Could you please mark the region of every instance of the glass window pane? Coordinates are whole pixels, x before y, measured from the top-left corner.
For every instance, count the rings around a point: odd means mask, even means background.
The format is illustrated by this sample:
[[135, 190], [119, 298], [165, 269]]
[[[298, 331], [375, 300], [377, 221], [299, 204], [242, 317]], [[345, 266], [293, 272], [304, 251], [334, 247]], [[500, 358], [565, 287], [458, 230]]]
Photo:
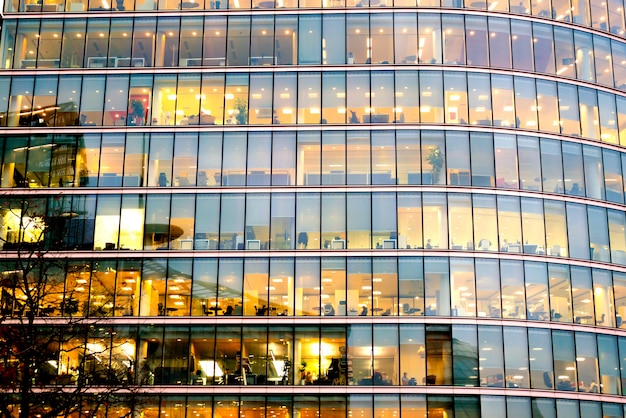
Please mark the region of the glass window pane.
[[547, 321], [550, 317], [550, 308], [548, 296], [548, 278], [545, 264], [532, 262], [525, 262], [524, 267], [525, 272], [527, 312], [527, 320]]
[[298, 77], [298, 123], [302, 124], [311, 123], [320, 123], [321, 113], [321, 79], [319, 73], [307, 73], [299, 72]]
[[578, 386], [576, 375], [576, 354], [574, 348], [574, 333], [569, 331], [552, 330], [554, 360], [556, 387], [557, 390], [570, 391], [574, 391]]
[[531, 23], [520, 20], [510, 20], [512, 45], [511, 47], [513, 63], [513, 68], [523, 70], [532, 71], [534, 62], [533, 55], [533, 40]]
[[467, 124], [468, 116], [468, 108], [467, 91], [466, 78], [465, 74], [461, 73], [444, 72], [444, 83], [445, 87], [444, 96], [446, 113], [445, 114], [445, 119], [446, 123], [454, 123]]
[[260, 193], [258, 194], [248, 194], [246, 200], [245, 242], [245, 249], [254, 250], [267, 250], [269, 247], [270, 232], [269, 228], [270, 218], [270, 195], [266, 193]]
[[[346, 219], [347, 227], [347, 248], [371, 248], [372, 242], [371, 238], [372, 208], [371, 195], [368, 193], [348, 193], [345, 210], [351, 215]], [[337, 246], [342, 246], [346, 248], [345, 244], [341, 240], [341, 233], [337, 232], [331, 239], [331, 244], [330, 248]], [[323, 206], [323, 232], [327, 232], [324, 228], [325, 218], [327, 216], [335, 217], [340, 216], [336, 212], [326, 213]], [[331, 236], [335, 228], [331, 228]], [[332, 200], [327, 203], [333, 204]], [[326, 196], [323, 194], [323, 201]]]
[[511, 135], [504, 135], [496, 134], [494, 137], [496, 161], [496, 187], [503, 188], [518, 188], [517, 155], [517, 150], [516, 137]]
[[518, 327], [503, 327], [503, 338], [505, 374], [511, 380], [510, 384], [517, 385], [512, 387], [528, 388], [530, 384], [529, 377], [529, 368], [528, 345], [526, 330]]
[[[491, 66], [494, 67], [511, 68], [511, 61], [512, 57], [511, 48], [511, 37], [509, 23], [513, 24], [513, 20], [491, 17], [489, 19], [489, 30], [490, 34], [489, 41], [489, 47]], [[493, 5], [498, 4], [498, 2], [492, 2]], [[510, 6], [513, 8], [517, 6]]]
[[591, 275], [591, 271], [587, 268], [571, 266], [571, 272], [572, 290], [574, 314], [574, 319], [575, 323], [586, 324], [594, 324], [593, 293]]
[[624, 193], [622, 170], [622, 166], [620, 156], [617, 152], [605, 149], [604, 148], [603, 153], [604, 181], [606, 186], [606, 196], [607, 200], [618, 203], [623, 203]]
[[[406, 386], [414, 386], [421, 385], [426, 376], [426, 360], [425, 343], [424, 326], [420, 325], [400, 324], [400, 357], [401, 385]], [[405, 401], [403, 397], [403, 406]]]
[[423, 196], [423, 205], [424, 221], [423, 219], [425, 245], [425, 249], [448, 248], [448, 241], [447, 210], [446, 197], [444, 194], [426, 193]]
[[609, 238], [608, 233], [607, 214], [605, 209], [596, 207], [589, 206], [587, 209], [588, 213], [589, 240], [590, 242], [590, 259], [608, 262], [610, 261]]
[[[453, 355], [452, 362], [454, 385], [459, 386], [478, 386], [482, 381], [482, 374], [480, 380], [477, 372], [479, 370], [479, 350], [476, 326], [468, 325], [452, 325], [452, 353]], [[431, 356], [429, 352], [429, 361]]]
[[[395, 193], [372, 193], [372, 244], [371, 248], [390, 248], [406, 249], [406, 235], [401, 239], [397, 232], [396, 213], [397, 215], [396, 202], [396, 197]], [[359, 210], [355, 211], [350, 213], [356, 214]], [[365, 209], [361, 206], [361, 210]]]
[[236, 194], [228, 195], [226, 194], [222, 196], [221, 205], [221, 213], [227, 213], [230, 215], [220, 217], [220, 249], [236, 250], [244, 248], [244, 225], [245, 203], [243, 194]]
[[502, 328], [493, 326], [478, 326], [479, 357], [480, 385], [483, 387], [518, 387], [514, 378], [508, 376], [504, 377], [504, 368], [503, 341]]
[[594, 393], [600, 393], [598, 367], [597, 343], [594, 334], [586, 333], [575, 333], [576, 349], [576, 357], [578, 368], [578, 373], [579, 387], [584, 387], [584, 391]]
[[467, 133], [457, 132], [447, 132], [446, 137], [447, 163], [447, 183], [451, 185], [457, 185], [470, 186], [470, 163], [469, 140]]
[[[411, 122], [418, 122], [420, 117], [420, 111], [419, 100], [420, 96], [419, 91], [418, 71], [395, 71], [395, 114], [394, 119], [396, 123]], [[399, 137], [402, 131], [397, 131]]]
[[[450, 241], [451, 249], [461, 249], [468, 246], [473, 240], [471, 216], [472, 208], [471, 196], [468, 194], [448, 194], [448, 201], [449, 206], [448, 217], [449, 215]], [[492, 242], [485, 238], [481, 238], [481, 241], [476, 242], [476, 248], [483, 250], [489, 250]]]
[[615, 320], [612, 278], [610, 272], [603, 270], [594, 269], [592, 272], [594, 287], [594, 296], [596, 320], [596, 325], [608, 326], [611, 327], [615, 326]]
[[424, 261], [425, 271], [425, 313], [429, 316], [450, 316], [450, 283], [448, 267], [448, 260], [443, 258], [426, 258]]
[[541, 169], [540, 165], [541, 159], [539, 154], [540, 150], [538, 139], [527, 137], [518, 137], [518, 153], [519, 159], [520, 185], [522, 189], [527, 190], [541, 191], [541, 179], [537, 176], [537, 173], [541, 173]]
[[546, 254], [557, 257], [561, 256], [566, 257], [568, 256], [568, 240], [566, 224], [565, 208], [563, 202], [548, 201], [544, 201], [544, 208], [546, 228], [547, 248]]
[[495, 183], [495, 172], [494, 163], [495, 159], [494, 152], [494, 143], [491, 134], [471, 133], [470, 136], [471, 168], [472, 180], [472, 185], [482, 187], [494, 187]]
[[598, 335], [597, 338], [598, 347], [602, 347], [599, 351], [600, 384], [601, 392], [608, 394], [620, 394], [619, 360], [617, 342], [617, 337], [610, 335]]
[[521, 201], [522, 208], [523, 230], [524, 243], [522, 249], [524, 253], [531, 254], [545, 254], [545, 239], [544, 218], [542, 201], [538, 199], [522, 198]]
[[498, 263], [494, 260], [485, 260], [475, 259], [476, 271], [476, 297], [478, 305], [477, 317], [484, 317], [501, 318], [502, 316], [500, 289], [500, 280]]
[[557, 84], [554, 82], [543, 80], [536, 80], [537, 91], [540, 92], [537, 96], [537, 109], [539, 125], [539, 129], [543, 131], [554, 132], [560, 132], [561, 126], [559, 120], [559, 109], [557, 91]]
[[550, 315], [552, 321], [563, 322], [572, 322], [572, 301], [569, 269], [568, 267], [554, 264], [548, 264], [548, 268], [550, 292], [550, 304], [551, 308]]
[[442, 72], [426, 71], [419, 72], [420, 98], [420, 112], [421, 122], [426, 123], [443, 123], [444, 119], [443, 98], [443, 87]]
[[536, 329], [528, 329], [528, 346], [532, 355], [532, 360], [530, 360], [530, 365], [531, 387], [537, 389], [554, 389], [553, 375], [552, 340], [550, 330]]
[[613, 262], [619, 264], [625, 264], [626, 262], [624, 255], [626, 247], [626, 236], [622, 228], [625, 222], [624, 213], [610, 210], [608, 212], [609, 230], [609, 234], [611, 242], [611, 257]]
[[563, 162], [561, 154], [561, 142], [552, 140], [545, 138], [540, 139], [541, 156], [540, 160], [543, 185], [543, 190], [547, 192], [564, 193], [563, 182]]
[[451, 312], [452, 316], [476, 316], [476, 292], [475, 294], [476, 282], [474, 272], [474, 264], [472, 259], [468, 259], [450, 258], [450, 276], [452, 292], [452, 310]]

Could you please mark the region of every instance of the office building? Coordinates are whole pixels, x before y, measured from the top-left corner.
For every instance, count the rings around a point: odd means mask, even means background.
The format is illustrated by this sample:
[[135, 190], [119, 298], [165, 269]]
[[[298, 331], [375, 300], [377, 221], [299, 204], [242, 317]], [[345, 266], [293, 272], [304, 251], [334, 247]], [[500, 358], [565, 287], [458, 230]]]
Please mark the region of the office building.
[[[6, 278], [26, 275], [16, 262], [35, 251], [55, 263], [53, 287], [35, 313], [40, 326], [64, 336], [63, 323], [79, 320], [93, 325], [87, 337], [66, 338], [43, 356], [52, 367], [33, 380], [45, 386], [135, 387], [146, 394], [135, 417], [395, 417], [624, 418], [626, 413], [626, 223], [626, 50], [624, 5], [621, 0], [117, 0], [5, 0], [0, 41], [0, 121], [2, 274]], [[9, 324], [27, 315], [22, 294], [3, 285], [2, 312]], [[101, 416], [120, 416], [139, 404], [124, 400], [108, 405]], [[8, 369], [15, 363], [8, 355], [0, 361]], [[87, 395], [82, 412], [91, 408]]]

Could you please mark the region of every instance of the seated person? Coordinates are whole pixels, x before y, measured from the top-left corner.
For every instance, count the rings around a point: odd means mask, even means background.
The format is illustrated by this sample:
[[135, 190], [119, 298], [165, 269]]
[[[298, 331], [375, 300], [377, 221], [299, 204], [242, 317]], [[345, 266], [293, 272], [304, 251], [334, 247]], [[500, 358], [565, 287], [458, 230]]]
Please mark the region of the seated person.
[[332, 304], [327, 304], [325, 305], [324, 306], [324, 311], [323, 311], [325, 316], [334, 316], [335, 314], [335, 310]]
[[245, 371], [247, 373], [251, 373], [251, 368], [249, 359], [247, 357], [243, 357], [241, 361], [241, 369]]
[[203, 125], [214, 125], [215, 123], [215, 116], [204, 112], [200, 114], [199, 119], [199, 123]]

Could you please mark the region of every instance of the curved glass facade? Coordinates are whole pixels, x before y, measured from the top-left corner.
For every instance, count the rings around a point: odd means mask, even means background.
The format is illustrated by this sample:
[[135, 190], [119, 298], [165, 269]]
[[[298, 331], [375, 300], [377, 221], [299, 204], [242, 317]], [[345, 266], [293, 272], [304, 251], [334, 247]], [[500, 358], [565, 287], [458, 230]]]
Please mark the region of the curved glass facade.
[[[394, 0], [212, 0], [208, 1], [136, 0], [5, 0], [0, 42], [0, 341], [11, 345], [0, 358], [1, 388], [19, 393], [21, 346], [2, 335], [17, 335], [29, 323], [49, 341], [31, 362], [31, 382], [45, 395], [33, 402], [33, 416], [51, 411], [57, 390], [87, 389], [71, 416], [339, 418], [430, 417], [626, 418], [626, 63], [624, 4], [619, 0], [428, 1]], [[92, 392], [99, 386], [120, 389], [115, 402], [98, 405]], [[17, 417], [22, 402], [0, 400], [0, 407]]]
[[[138, 368], [138, 380], [149, 387], [178, 385], [207, 386], [236, 385], [242, 378], [233, 372], [239, 368], [237, 353], [245, 349], [253, 361], [246, 376], [248, 386], [282, 385], [293, 386], [409, 386], [418, 391], [425, 386], [445, 386], [544, 390], [542, 397], [570, 392], [590, 394], [623, 395], [625, 374], [618, 369], [624, 366], [623, 351], [626, 347], [626, 339], [617, 336], [577, 331], [514, 326], [431, 324], [366, 324], [310, 326], [291, 326], [243, 325], [231, 321], [227, 326], [216, 326], [214, 321], [210, 324], [194, 326], [153, 325], [139, 329], [133, 326], [113, 327], [113, 334], [94, 331], [88, 336], [92, 344], [103, 338], [127, 348], [110, 350], [102, 357], [106, 360], [84, 377], [88, 380], [99, 380], [101, 368], [123, 369], [129, 346], [148, 347], [148, 354]], [[76, 349], [82, 342], [67, 337], [61, 349], [69, 349], [67, 363], [72, 369], [86, 353]], [[272, 356], [281, 358], [292, 357], [299, 363], [307, 365], [283, 374], [284, 360], [272, 360]], [[175, 364], [164, 363], [163, 359], [189, 350], [196, 355]], [[496, 389], [485, 391], [498, 396]]]
[[[613, 208], [557, 199], [459, 192], [441, 193], [424, 191], [388, 192], [287, 192], [251, 193], [112, 194], [43, 199], [35, 198], [39, 207], [48, 207], [45, 216], [57, 220], [68, 232], [64, 237], [51, 233], [44, 236], [36, 234], [41, 223], [35, 222], [23, 227], [26, 237], [13, 234], [29, 211], [21, 209], [24, 196], [1, 200], [2, 231], [3, 250], [18, 250], [24, 240], [38, 248], [97, 250], [120, 250], [223, 251], [251, 250], [262, 251], [363, 250], [432, 251], [441, 250], [514, 253], [545, 257], [565, 257], [626, 265], [626, 221], [623, 212]], [[62, 219], [66, 213], [77, 213], [69, 219]]]
[[[73, 18], [36, 20], [32, 19], [7, 24], [2, 39], [3, 67], [19, 69], [45, 68], [196, 67], [297, 65], [390, 65], [445, 65], [500, 68], [556, 75], [599, 84], [623, 90], [626, 86], [623, 40], [580, 28], [553, 26], [538, 20], [506, 19], [500, 16], [424, 12], [391, 12], [379, 9], [368, 14], [285, 14], [249, 16], [233, 15], [206, 16], [102, 18], [90, 20]], [[310, 28], [301, 35], [298, 28]]]
[[[626, 142], [626, 102], [623, 96], [610, 91], [596, 90], [590, 86], [503, 74], [474, 73], [456, 70], [441, 71], [423, 70], [373, 71], [363, 69], [354, 71], [251, 73], [214, 73], [154, 74], [77, 75], [15, 76], [3, 80], [1, 86], [9, 93], [0, 100], [0, 126], [33, 128], [89, 126], [194, 126], [205, 129], [216, 126], [231, 127], [235, 125], [333, 125], [392, 124], [406, 126], [413, 124], [468, 126], [491, 126], [500, 128], [553, 133], [622, 145]], [[566, 100], [569, 105], [559, 105], [560, 100]]]
[[[451, 253], [416, 255], [407, 252], [396, 258], [382, 251], [374, 256], [364, 257], [339, 255], [320, 257], [261, 257], [257, 256], [220, 258], [213, 255], [193, 258], [133, 258], [118, 260], [108, 258], [71, 261], [54, 266], [53, 296], [47, 297], [37, 315], [52, 317], [76, 315], [94, 317], [212, 317], [267, 317], [278, 320], [293, 316], [340, 317], [384, 317], [386, 327], [399, 318], [403, 324], [429, 324], [431, 317], [461, 317], [503, 319], [498, 324], [526, 319], [529, 326], [536, 326], [536, 321], [595, 326], [605, 328], [626, 328], [623, 318], [626, 314], [626, 273], [610, 270], [599, 264], [587, 266], [571, 266], [561, 260], [546, 262], [536, 259], [525, 261], [519, 256], [502, 255], [500, 260], [483, 254], [470, 258]], [[7, 316], [18, 317], [24, 313], [23, 294], [18, 294], [2, 303]], [[8, 262], [1, 266], [7, 271], [16, 271], [16, 265]], [[578, 327], [587, 333], [594, 329]]]

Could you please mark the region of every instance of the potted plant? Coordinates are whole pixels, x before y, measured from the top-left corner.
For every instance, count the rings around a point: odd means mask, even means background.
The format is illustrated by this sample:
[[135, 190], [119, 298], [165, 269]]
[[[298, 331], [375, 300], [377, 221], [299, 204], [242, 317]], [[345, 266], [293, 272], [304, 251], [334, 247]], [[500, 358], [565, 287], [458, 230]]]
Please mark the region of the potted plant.
[[248, 106], [247, 101], [240, 97], [235, 100], [235, 110], [238, 112], [235, 112], [237, 124], [244, 125], [248, 123]]
[[145, 116], [145, 107], [142, 101], [137, 99], [133, 99], [129, 101], [127, 119], [127, 125], [143, 125], [143, 121]]
[[437, 147], [432, 148], [426, 158], [426, 159], [431, 166], [432, 185], [438, 183], [440, 173], [443, 166], [444, 158], [443, 154], [439, 146], [435, 146]]
[[307, 362], [303, 360], [300, 364], [298, 369], [300, 374], [300, 384], [303, 385], [305, 384]]

